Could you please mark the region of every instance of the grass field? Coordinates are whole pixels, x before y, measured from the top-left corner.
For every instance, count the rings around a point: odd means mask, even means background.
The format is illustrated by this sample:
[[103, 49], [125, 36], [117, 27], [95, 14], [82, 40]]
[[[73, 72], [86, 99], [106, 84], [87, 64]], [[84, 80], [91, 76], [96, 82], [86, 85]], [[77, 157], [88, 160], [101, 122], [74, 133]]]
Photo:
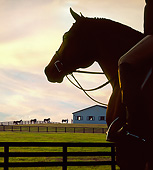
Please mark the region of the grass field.
[[107, 135], [103, 134], [99, 134], [77, 133], [42, 133], [24, 132], [2, 132], [4, 131], [0, 132], [0, 142], [106, 142], [105, 137]]
[[[103, 134], [81, 133], [47, 133], [21, 132], [0, 132], [0, 142], [96, 142], [106, 142], [105, 137], [107, 135]], [[68, 167], [68, 170], [109, 170], [111, 169], [110, 166], [96, 166], [92, 167]], [[16, 151], [18, 152], [19, 150], [23, 152], [34, 151], [40, 151], [45, 152], [46, 150], [46, 148], [41, 148], [41, 151], [39, 147], [31, 148], [27, 148], [21, 147], [23, 148], [17, 147], [19, 148], [11, 148], [11, 151]], [[11, 170], [32, 170], [36, 169], [41, 170], [62, 170], [62, 168], [60, 167], [51, 167], [47, 168], [43, 167], [45, 168], [8, 168]], [[44, 159], [46, 159], [46, 161], [54, 161], [61, 158], [39, 158], [35, 157], [36, 158], [26, 158], [29, 161], [44, 161]], [[95, 151], [100, 151], [98, 147], [96, 148], [78, 148], [77, 149], [82, 151], [82, 149], [84, 149], [86, 151], [93, 151], [92, 149]], [[47, 148], [47, 151], [51, 150], [56, 152], [61, 150], [61, 148], [57, 148]], [[26, 161], [25, 158], [11, 158], [12, 159], [18, 159], [15, 161]], [[2, 148], [0, 148], [1, 153], [2, 152]], [[109, 148], [105, 148], [106, 151]], [[70, 150], [73, 151], [75, 150]], [[85, 159], [87, 158], [82, 158]], [[97, 158], [92, 158], [95, 159]], [[48, 160], [51, 159], [53, 160]], [[2, 169], [1, 167], [0, 170]]]

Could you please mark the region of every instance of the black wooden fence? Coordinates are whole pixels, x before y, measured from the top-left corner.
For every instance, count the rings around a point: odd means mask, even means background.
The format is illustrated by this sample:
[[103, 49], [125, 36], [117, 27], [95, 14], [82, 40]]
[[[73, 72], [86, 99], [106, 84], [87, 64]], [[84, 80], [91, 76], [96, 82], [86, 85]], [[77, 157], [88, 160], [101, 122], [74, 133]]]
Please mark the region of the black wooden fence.
[[57, 132], [68, 133], [106, 133], [107, 129], [108, 128], [97, 128], [93, 127], [95, 128], [85, 127], [59, 127], [55, 126], [57, 127], [47, 126], [49, 127], [45, 126], [23, 126], [17, 125], [13, 126], [9, 125], [2, 125], [4, 126], [0, 126], [0, 131], [13, 131], [18, 132], [16, 131], [21, 132], [52, 132], [59, 133]]
[[[2, 148], [0, 153], [0, 157], [2, 157], [4, 161], [0, 161], [0, 167], [4, 167], [4, 170], [8, 170], [9, 167], [44, 167], [61, 166], [63, 170], [67, 170], [68, 165], [69, 166], [87, 166], [106, 165], [110, 165], [112, 170], [116, 170], [115, 152], [115, 148], [113, 144], [111, 143], [62, 143], [42, 142], [0, 142], [0, 148]], [[48, 160], [49, 157], [61, 157], [60, 161], [55, 160], [55, 161], [46, 161], [34, 162], [30, 161], [28, 162], [23, 160], [24, 157], [28, 157], [26, 158], [32, 157], [47, 157], [47, 160]], [[39, 147], [39, 150], [42, 146], [43, 148], [45, 147], [47, 151], [43, 152], [39, 152], [38, 150], [35, 152], [31, 152], [32, 148], [30, 151], [27, 149], [33, 147]], [[48, 150], [46, 147], [50, 148], [61, 147], [61, 151], [59, 152], [48, 152]], [[100, 146], [100, 151], [93, 152], [84, 151], [83, 152], [84, 148], [89, 148], [89, 147], [93, 149], [94, 148], [99, 148]], [[28, 152], [23, 151], [23, 153], [21, 147], [25, 147], [28, 151]], [[16, 158], [16, 157], [20, 158], [21, 156], [22, 158], [20, 162], [18, 158], [16, 162], [15, 159], [10, 159], [12, 158]], [[92, 156], [96, 156], [96, 159], [89, 161], [91, 159], [88, 157], [94, 157]], [[20, 151], [13, 151], [13, 149], [17, 148], [18, 146], [19, 150]], [[82, 157], [87, 157], [84, 161]], [[79, 151], [78, 150], [79, 146], [81, 149], [81, 151]], [[110, 159], [106, 160], [106, 156]], [[102, 157], [103, 156], [105, 157], [103, 160]], [[81, 157], [81, 159], [78, 159], [78, 157]], [[99, 160], [97, 157], [100, 157]], [[105, 148], [109, 148], [109, 152], [108, 149]], [[71, 151], [75, 149], [75, 151]], [[73, 159], [69, 158], [73, 157]]]

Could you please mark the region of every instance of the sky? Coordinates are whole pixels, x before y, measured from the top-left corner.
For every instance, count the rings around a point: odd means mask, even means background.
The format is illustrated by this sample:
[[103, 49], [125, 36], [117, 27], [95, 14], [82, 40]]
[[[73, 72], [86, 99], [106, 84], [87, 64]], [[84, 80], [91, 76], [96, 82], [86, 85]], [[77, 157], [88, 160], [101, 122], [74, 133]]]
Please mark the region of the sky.
[[[72, 25], [74, 21], [69, 11], [70, 7], [78, 13], [82, 13], [86, 17], [93, 17], [106, 18], [120, 22], [140, 31], [143, 32], [143, 24], [144, 0], [65, 0], [0, 0], [0, 63], [0, 122], [18, 120], [30, 120], [34, 118], [38, 120], [42, 120], [45, 118], [51, 118], [51, 121], [56, 122], [61, 122], [62, 119], [72, 119], [72, 113], [97, 104], [92, 101], [80, 91], [70, 84], [66, 78], [64, 80], [61, 84], [48, 82], [44, 73], [44, 69], [51, 59], [55, 52], [59, 47], [62, 41], [62, 36]], [[85, 75], [75, 74], [77, 78], [84, 88], [90, 88], [95, 87], [107, 81], [104, 75]], [[108, 86], [95, 92], [90, 92], [90, 95], [101, 102], [108, 103], [112, 90], [109, 84]], [[97, 63], [95, 63], [89, 68], [85, 70], [93, 71], [101, 71], [101, 69]]]

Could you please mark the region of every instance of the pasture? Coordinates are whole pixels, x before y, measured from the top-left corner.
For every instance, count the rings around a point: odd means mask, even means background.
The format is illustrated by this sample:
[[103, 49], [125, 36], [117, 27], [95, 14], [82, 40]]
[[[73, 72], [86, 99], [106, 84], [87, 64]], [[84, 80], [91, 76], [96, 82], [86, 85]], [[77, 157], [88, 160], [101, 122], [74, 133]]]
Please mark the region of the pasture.
[[[48, 133], [20, 132], [13, 132], [9, 131], [11, 132], [0, 132], [0, 142], [95, 142], [93, 143], [100, 142], [106, 142], [105, 137], [107, 136], [104, 134], [82, 133]], [[103, 169], [104, 170], [109, 170], [111, 169], [110, 166], [96, 166], [94, 167], [68, 167], [68, 170], [99, 170]], [[49, 161], [56, 161], [62, 159], [57, 157], [53, 158], [40, 158], [35, 157], [31, 158], [24, 158], [20, 157], [22, 158], [10, 158], [13, 159], [17, 159], [17, 161], [26, 161], [27, 159], [31, 161], [35, 161], [40, 162], [45, 160], [43, 159], [46, 159], [48, 162], [48, 159], [53, 159]], [[40, 148], [38, 147], [31, 147], [33, 148], [22, 147], [20, 148], [18, 147], [14, 148], [11, 148], [11, 151], [15, 151], [17, 152], [22, 151], [22, 152], [40, 151]], [[42, 153], [43, 152], [48, 151], [53, 151], [57, 152], [61, 150], [61, 148], [57, 147], [48, 148], [44, 147], [46, 148], [41, 148]], [[79, 152], [80, 151], [100, 151], [100, 148], [80, 148], [77, 148]], [[39, 170], [60, 170], [63, 168], [59, 167], [46, 167], [42, 168], [37, 168]], [[35, 168], [9, 168], [12, 170], [25, 170], [34, 170]], [[99, 158], [94, 157], [92, 158], [88, 158], [91, 160], [95, 160]], [[88, 159], [87, 157], [83, 157], [82, 159]], [[2, 152], [2, 148], [0, 148], [0, 152]], [[109, 159], [106, 157], [102, 159]], [[73, 151], [75, 151], [73, 149], [69, 148], [70, 149]], [[108, 148], [105, 148], [105, 150], [108, 150]], [[73, 157], [69, 159], [72, 159], [73, 161]], [[79, 157], [76, 159], [80, 159]], [[67, 124], [64, 125], [68, 126]], [[0, 161], [2, 161], [1, 158]], [[77, 150], [75, 150], [76, 151], [77, 153]], [[2, 169], [1, 167], [0, 170]]]
[[4, 131], [0, 132], [0, 142], [106, 142], [105, 138], [105, 134], [90, 134], [84, 133], [86, 134], [80, 133], [46, 133], [48, 132], [44, 133], [24, 132], [2, 132]]

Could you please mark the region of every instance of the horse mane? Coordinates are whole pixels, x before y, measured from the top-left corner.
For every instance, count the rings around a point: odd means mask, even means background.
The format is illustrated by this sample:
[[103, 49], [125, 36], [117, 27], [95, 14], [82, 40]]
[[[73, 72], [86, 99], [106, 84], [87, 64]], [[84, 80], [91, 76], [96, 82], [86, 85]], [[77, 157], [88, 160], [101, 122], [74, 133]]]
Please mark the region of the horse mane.
[[100, 24], [103, 22], [103, 23], [106, 22], [104, 23], [108, 22], [107, 23], [111, 25], [109, 26], [113, 25], [112, 26], [114, 25], [114, 28], [118, 29], [119, 28], [127, 30], [126, 31], [130, 30], [128, 31], [134, 31], [138, 32], [142, 34], [141, 32], [136, 30], [131, 27], [116, 21], [110, 19], [102, 18], [86, 18], [88, 19], [92, 22], [93, 21], [94, 23], [94, 21]]
[[80, 21], [73, 24], [74, 30], [77, 30], [79, 26], [79, 33], [82, 29], [83, 33], [84, 31], [85, 30], [89, 29], [87, 30], [93, 31], [98, 30], [103, 33], [103, 32], [107, 32], [108, 35], [110, 31], [111, 35], [112, 33], [113, 32], [118, 32], [118, 30], [122, 31], [119, 33], [123, 34], [121, 33], [125, 34], [124, 33], [134, 36], [133, 35], [135, 36], [136, 32], [139, 34], [143, 34], [141, 32], [134, 29], [128, 26], [113, 20], [104, 18], [96, 18], [82, 17]]

